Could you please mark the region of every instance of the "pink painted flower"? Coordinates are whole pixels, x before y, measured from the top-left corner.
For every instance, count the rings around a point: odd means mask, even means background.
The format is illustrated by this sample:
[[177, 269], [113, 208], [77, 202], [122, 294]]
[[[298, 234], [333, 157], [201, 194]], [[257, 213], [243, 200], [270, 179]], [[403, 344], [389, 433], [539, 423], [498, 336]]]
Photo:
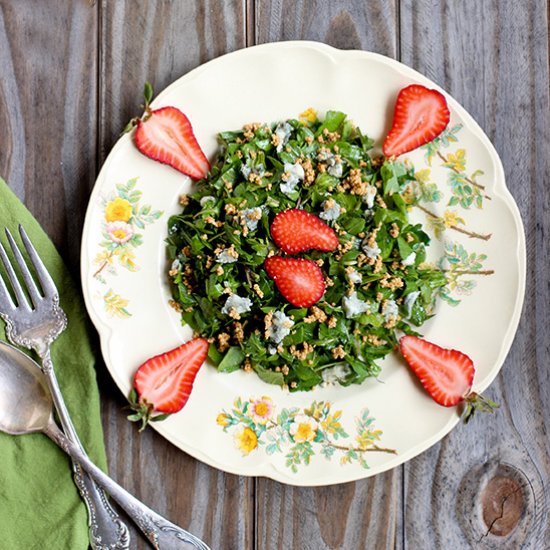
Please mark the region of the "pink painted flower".
[[258, 424], [266, 424], [271, 417], [273, 413], [274, 409], [274, 405], [270, 397], [263, 396], [259, 399], [251, 399], [247, 411], [248, 415]]
[[132, 237], [134, 232], [131, 225], [122, 221], [116, 221], [107, 223], [107, 231], [111, 240], [118, 244], [124, 244], [129, 241]]

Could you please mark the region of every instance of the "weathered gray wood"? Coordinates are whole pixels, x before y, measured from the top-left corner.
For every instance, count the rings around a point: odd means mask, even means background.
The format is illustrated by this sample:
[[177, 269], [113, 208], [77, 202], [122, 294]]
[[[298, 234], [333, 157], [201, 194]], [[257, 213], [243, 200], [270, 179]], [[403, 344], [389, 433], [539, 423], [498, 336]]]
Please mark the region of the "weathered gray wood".
[[81, 225], [96, 172], [127, 120], [139, 111], [143, 82], [149, 79], [158, 91], [182, 74], [217, 55], [258, 42], [295, 39], [319, 40], [343, 48], [368, 49], [401, 58], [446, 88], [472, 113], [492, 139], [503, 159], [509, 186], [519, 204], [525, 223], [529, 264], [525, 311], [511, 354], [489, 394], [504, 405], [495, 417], [479, 418], [466, 427], [459, 427], [442, 442], [403, 468], [364, 481], [325, 488], [297, 489], [264, 479], [252, 480], [226, 475], [193, 460], [150, 430], [140, 436], [125, 417], [124, 399], [102, 366], [98, 371], [111, 473], [123, 484], [162, 513], [203, 537], [215, 549], [356, 549], [521, 548], [536, 550], [549, 548], [548, 502], [550, 467], [547, 433], [550, 424], [549, 331], [549, 214], [548, 1], [472, 0], [438, 2], [431, 0], [371, 1], [212, 0], [191, 2], [131, 0], [43, 2], [39, 0], [0, 0], [0, 171], [47, 230], [77, 275]]
[[95, 179], [97, 58], [97, 8], [83, 1], [66, 1], [55, 6], [38, 0], [18, 2], [2, 0], [0, 4], [0, 124], [2, 130], [2, 144], [0, 148], [0, 173], [31, 210], [59, 248], [74, 274], [78, 274], [80, 236], [89, 193]]
[[[394, 549], [401, 539], [399, 518], [401, 510], [401, 467], [390, 472], [359, 482], [321, 488], [293, 488], [265, 479], [258, 479], [256, 492], [257, 510], [256, 518], [257, 548], [264, 550], [287, 549], [314, 550], [331, 549]], [[356, 2], [307, 1], [285, 1], [281, 0], [266, 2], [259, 0], [255, 3], [256, 42], [304, 39], [321, 41], [342, 49], [366, 49], [395, 57], [397, 45], [397, 10], [393, 2], [383, 1]]]
[[547, 432], [550, 426], [548, 365], [550, 361], [548, 311], [550, 301], [548, 267], [550, 263], [548, 242], [550, 197], [548, 182], [549, 157], [548, 60], [548, 35], [547, 2], [484, 1], [440, 2], [403, 0], [401, 8], [401, 58], [443, 86], [472, 113], [491, 138], [502, 158], [509, 187], [520, 207], [526, 231], [528, 263], [526, 297], [523, 316], [514, 344], [501, 373], [488, 393], [503, 405], [494, 417], [479, 418], [470, 425], [457, 428], [440, 444], [411, 462], [405, 468], [404, 548], [546, 549], [550, 547], [548, 495], [550, 466]]
[[[141, 1], [105, 1], [101, 3], [100, 15], [99, 146], [102, 161], [129, 119], [140, 113], [143, 85], [148, 79], [158, 92], [183, 74], [214, 57], [245, 46], [245, 2], [240, 0], [211, 0], [207, 2]], [[138, 435], [136, 426], [127, 422], [123, 396], [115, 389], [106, 394], [108, 387], [114, 384], [106, 375], [101, 384], [103, 398], [103, 417], [106, 424], [106, 440], [110, 462], [124, 486], [171, 520], [187, 528], [215, 548], [251, 549], [253, 538], [253, 480], [226, 475], [192, 459], [151, 430]], [[147, 548], [141, 541], [137, 548]]]

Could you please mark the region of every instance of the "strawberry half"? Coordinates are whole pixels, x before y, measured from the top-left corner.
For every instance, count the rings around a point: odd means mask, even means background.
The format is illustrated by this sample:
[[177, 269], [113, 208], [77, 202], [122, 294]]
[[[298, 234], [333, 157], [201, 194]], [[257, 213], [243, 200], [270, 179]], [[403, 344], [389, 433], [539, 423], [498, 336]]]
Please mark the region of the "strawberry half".
[[288, 254], [295, 254], [311, 250], [317, 250], [326, 252], [335, 250], [339, 246], [339, 241], [335, 231], [315, 215], [300, 209], [290, 209], [276, 214], [270, 229], [272, 238], [277, 246], [282, 250]]
[[[132, 421], [142, 421], [141, 432], [149, 422], [163, 420], [169, 415], [181, 410], [188, 401], [197, 372], [206, 359], [209, 347], [208, 341], [203, 338], [195, 338], [174, 349], [149, 359], [138, 368], [133, 381], [134, 389], [130, 398], [131, 406], [136, 412], [127, 418]], [[154, 416], [154, 413], [162, 413]]]
[[266, 259], [264, 265], [268, 274], [274, 281], [279, 291], [288, 302], [297, 307], [309, 307], [317, 302], [323, 295], [325, 291], [325, 285], [322, 271], [316, 263], [310, 260], [304, 259], [285, 258], [278, 256], [273, 256]]
[[462, 415], [466, 423], [471, 417], [475, 410], [486, 412], [491, 412], [500, 405], [471, 391], [475, 370], [473, 362], [467, 355], [457, 350], [444, 348], [416, 336], [407, 335], [398, 340], [401, 352], [410, 367], [432, 398], [439, 404], [446, 407], [452, 407], [463, 403], [465, 407]]
[[146, 156], [161, 163], [167, 164], [186, 175], [196, 180], [206, 177], [210, 169], [210, 164], [197, 141], [190, 123], [186, 115], [176, 108], [171, 106], [153, 110], [147, 110], [144, 117], [136, 121], [135, 143], [139, 151]]
[[417, 84], [413, 84], [401, 90], [398, 95], [394, 112], [392, 127], [383, 144], [383, 152], [386, 157], [395, 157], [415, 149], [435, 139], [448, 125], [450, 118], [450, 114], [445, 97], [439, 92]]

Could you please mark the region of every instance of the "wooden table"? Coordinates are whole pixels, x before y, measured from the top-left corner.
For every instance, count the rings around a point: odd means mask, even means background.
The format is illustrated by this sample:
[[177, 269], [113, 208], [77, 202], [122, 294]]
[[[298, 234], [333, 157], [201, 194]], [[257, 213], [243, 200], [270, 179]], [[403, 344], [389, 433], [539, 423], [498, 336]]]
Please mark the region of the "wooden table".
[[126, 122], [138, 112], [144, 80], [150, 80], [158, 91], [189, 70], [224, 53], [262, 42], [303, 39], [323, 41], [340, 48], [372, 50], [403, 61], [443, 86], [477, 119], [500, 153], [510, 189], [520, 207], [526, 231], [528, 262], [526, 298], [522, 319], [509, 357], [487, 395], [503, 404], [498, 414], [458, 427], [440, 443], [403, 466], [367, 480], [324, 488], [293, 488], [265, 479], [250, 479], [225, 474], [188, 457], [150, 429], [138, 437], [135, 426], [125, 419], [124, 399], [99, 360], [98, 371], [111, 473], [121, 484], [168, 517], [199, 535], [216, 550], [289, 549], [308, 550], [337, 549], [550, 549], [550, 447], [547, 431], [550, 427], [549, 216], [549, 44], [547, 0], [158, 0], [0, 0], [0, 172], [32, 211], [59, 248], [76, 278], [79, 274], [79, 246], [85, 210], [97, 172]]

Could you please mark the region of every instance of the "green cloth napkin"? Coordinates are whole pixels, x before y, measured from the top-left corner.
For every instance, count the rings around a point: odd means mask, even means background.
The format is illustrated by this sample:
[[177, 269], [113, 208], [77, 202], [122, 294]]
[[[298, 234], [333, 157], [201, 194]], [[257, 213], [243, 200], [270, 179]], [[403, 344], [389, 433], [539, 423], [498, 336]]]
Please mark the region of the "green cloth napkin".
[[[88, 522], [86, 509], [73, 482], [71, 465], [67, 456], [43, 434], [34, 434], [15, 437], [0, 433], [0, 547], [12, 550], [81, 550], [88, 549]], [[3, 228], [8, 227], [19, 243], [18, 224], [23, 225], [59, 289], [61, 305], [68, 317], [68, 327], [53, 344], [52, 355], [55, 369], [65, 401], [83, 445], [94, 462], [103, 469], [107, 466], [100, 420], [99, 395], [94, 367], [95, 360], [88, 337], [89, 323], [79, 290], [75, 285], [54, 246], [34, 218], [0, 177], [0, 240], [6, 249], [7, 244]], [[3, 324], [0, 320], [0, 339], [6, 340]]]

